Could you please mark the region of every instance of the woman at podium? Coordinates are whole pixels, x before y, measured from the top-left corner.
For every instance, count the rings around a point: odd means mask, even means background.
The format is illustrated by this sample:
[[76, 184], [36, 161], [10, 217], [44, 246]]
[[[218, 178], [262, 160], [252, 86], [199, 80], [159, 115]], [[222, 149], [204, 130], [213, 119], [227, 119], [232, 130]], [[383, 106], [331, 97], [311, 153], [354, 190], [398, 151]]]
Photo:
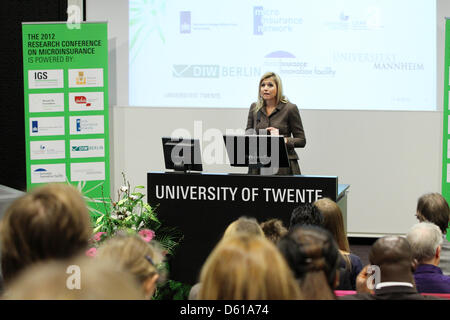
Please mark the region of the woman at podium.
[[[275, 72], [267, 72], [260, 78], [258, 89], [258, 100], [250, 105], [246, 130], [247, 133], [251, 131], [255, 133], [268, 132], [265, 134], [276, 135], [282, 135], [286, 144], [290, 167], [288, 168], [279, 168], [276, 175], [297, 175], [301, 174], [298, 158], [295, 148], [304, 148], [306, 141], [303, 126], [299, 111], [296, 105], [290, 102], [283, 94], [281, 79]], [[249, 174], [261, 174], [260, 168], [249, 168]]]

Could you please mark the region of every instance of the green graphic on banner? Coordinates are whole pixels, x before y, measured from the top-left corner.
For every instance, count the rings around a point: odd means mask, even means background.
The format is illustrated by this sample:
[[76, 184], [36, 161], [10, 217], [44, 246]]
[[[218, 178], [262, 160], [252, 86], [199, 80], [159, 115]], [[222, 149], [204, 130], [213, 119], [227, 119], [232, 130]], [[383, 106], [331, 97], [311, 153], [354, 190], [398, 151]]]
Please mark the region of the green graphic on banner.
[[[79, 29], [69, 28], [66, 23], [22, 23], [23, 43], [24, 89], [27, 181], [27, 190], [43, 184], [57, 182], [73, 184], [79, 188], [88, 199], [108, 199], [110, 194], [109, 167], [108, 61], [107, 23], [81, 23]], [[104, 210], [103, 206], [89, 202], [91, 209]]]
[[[445, 198], [450, 204], [450, 154], [448, 150], [449, 146], [450, 133], [449, 132], [449, 118], [450, 114], [449, 109], [449, 104], [450, 84], [449, 80], [450, 72], [449, 74], [450, 62], [450, 23], [448, 19], [446, 19], [445, 28], [445, 57], [444, 84], [444, 93], [443, 116], [443, 149], [442, 172], [442, 194]], [[447, 238], [450, 242], [450, 232], [447, 232]]]

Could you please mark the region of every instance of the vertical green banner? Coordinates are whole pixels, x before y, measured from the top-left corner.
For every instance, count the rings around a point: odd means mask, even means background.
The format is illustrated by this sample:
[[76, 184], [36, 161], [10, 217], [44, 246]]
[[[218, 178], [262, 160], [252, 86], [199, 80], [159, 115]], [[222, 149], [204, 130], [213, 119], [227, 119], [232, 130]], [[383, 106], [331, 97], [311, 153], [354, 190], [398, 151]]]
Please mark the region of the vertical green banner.
[[[449, 74], [450, 62], [450, 24], [449, 19], [446, 19], [445, 26], [445, 46], [444, 89], [443, 117], [443, 146], [442, 173], [442, 194], [445, 198], [450, 204], [450, 162], [449, 141], [450, 137], [449, 128], [449, 119], [450, 113], [449, 106], [450, 84], [449, 80], [450, 72]], [[447, 238], [450, 242], [450, 232], [447, 232]]]
[[[109, 167], [108, 74], [108, 44], [106, 23], [81, 23], [78, 29], [64, 23], [22, 23], [23, 46], [25, 120], [27, 186], [28, 190], [42, 184], [55, 182], [70, 183], [77, 186], [88, 199], [108, 199], [110, 194]], [[91, 208], [103, 210], [103, 206], [90, 202]]]

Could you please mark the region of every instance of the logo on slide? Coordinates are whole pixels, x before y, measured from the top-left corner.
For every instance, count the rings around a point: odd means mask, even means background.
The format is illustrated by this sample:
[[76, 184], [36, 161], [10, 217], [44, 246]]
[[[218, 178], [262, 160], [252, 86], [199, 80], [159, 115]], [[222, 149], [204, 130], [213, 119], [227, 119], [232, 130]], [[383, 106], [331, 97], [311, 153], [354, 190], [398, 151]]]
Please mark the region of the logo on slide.
[[81, 131], [81, 119], [76, 119], [76, 131], [79, 132]]
[[181, 11], [180, 14], [180, 33], [191, 33], [191, 12], [189, 11]]
[[254, 30], [253, 34], [256, 35], [262, 35], [263, 33], [263, 24], [262, 20], [263, 14], [263, 7], [261, 6], [257, 6], [253, 7], [253, 14], [254, 26]]
[[173, 65], [172, 73], [174, 77], [179, 78], [219, 78], [220, 72], [220, 65]]

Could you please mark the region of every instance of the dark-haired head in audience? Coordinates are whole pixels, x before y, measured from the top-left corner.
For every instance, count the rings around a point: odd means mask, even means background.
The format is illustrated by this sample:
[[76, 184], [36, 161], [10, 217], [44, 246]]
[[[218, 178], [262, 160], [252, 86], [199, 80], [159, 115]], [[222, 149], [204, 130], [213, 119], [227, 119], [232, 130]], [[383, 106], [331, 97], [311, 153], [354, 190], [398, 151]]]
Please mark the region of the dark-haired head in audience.
[[261, 227], [267, 239], [271, 240], [274, 244], [278, 244], [277, 243], [288, 231], [283, 225], [282, 221], [278, 219], [270, 219], [260, 224]]
[[338, 290], [356, 290], [356, 278], [363, 266], [360, 258], [350, 252], [350, 248], [345, 229], [343, 217], [341, 210], [336, 202], [328, 198], [322, 198], [313, 203], [315, 207], [317, 207], [323, 216], [323, 227], [330, 232], [338, 245], [341, 254], [343, 258], [341, 262], [341, 273], [340, 284]]
[[28, 266], [34, 263], [49, 259], [66, 259], [86, 250], [89, 240], [92, 235], [91, 220], [87, 207], [80, 193], [75, 187], [64, 184], [49, 184], [35, 189], [14, 201], [6, 211], [0, 223], [1, 257], [2, 271], [6, 286], [11, 279]]
[[88, 257], [79, 256], [75, 258], [66, 260], [49, 260], [36, 263], [25, 270], [12, 280], [2, 298], [6, 300], [142, 300], [143, 296], [139, 285], [131, 274], [118, 267], [114, 261], [102, 260], [95, 259]]
[[313, 204], [309, 203], [302, 203], [292, 211], [290, 221], [289, 229], [291, 229], [297, 225], [308, 225], [323, 226], [323, 217], [319, 210]]
[[232, 222], [226, 229], [224, 233], [224, 237], [236, 234], [237, 233], [246, 233], [251, 235], [264, 236], [264, 233], [260, 226], [255, 218], [252, 218], [243, 216]]
[[290, 230], [288, 234], [281, 239], [278, 243], [278, 248], [284, 256], [298, 281], [303, 297], [310, 300], [325, 300], [336, 299], [333, 290], [338, 285], [339, 279], [339, 273], [340, 255], [336, 244], [330, 233], [320, 227], [308, 225], [310, 226], [297, 226]]
[[238, 233], [225, 237], [221, 240], [210, 254], [202, 268], [200, 279], [201, 285], [198, 295], [199, 300], [293, 300], [301, 298], [300, 290], [290, 269], [285, 260], [274, 244], [263, 236], [258, 236], [242, 233]]
[[439, 266], [445, 275], [450, 275], [450, 242], [446, 239], [446, 235], [450, 217], [450, 211], [449, 206], [445, 198], [440, 193], [429, 193], [421, 196], [418, 200], [416, 214], [417, 219], [421, 222], [426, 221], [433, 223], [439, 227], [443, 235], [443, 242], [441, 246], [441, 254]]

